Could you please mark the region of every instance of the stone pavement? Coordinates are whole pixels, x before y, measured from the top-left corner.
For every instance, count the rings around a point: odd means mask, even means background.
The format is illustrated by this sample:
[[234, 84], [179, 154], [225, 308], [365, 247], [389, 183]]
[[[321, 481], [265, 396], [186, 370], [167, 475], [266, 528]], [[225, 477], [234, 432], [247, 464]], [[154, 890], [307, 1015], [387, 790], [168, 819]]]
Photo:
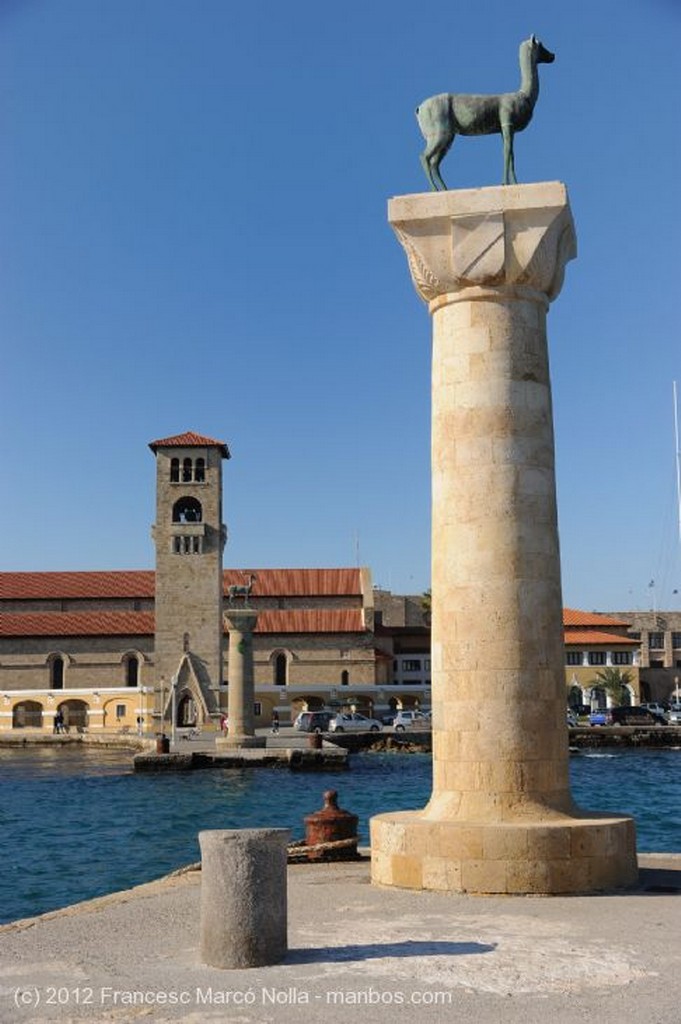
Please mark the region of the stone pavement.
[[224, 971], [204, 966], [198, 957], [200, 872], [191, 870], [127, 891], [0, 927], [0, 1021], [33, 1024], [44, 1021], [179, 1022], [194, 1024], [216, 1021], [243, 1024], [286, 1024], [418, 1021], [493, 1024], [569, 1024], [596, 1020], [600, 1024], [677, 1024], [681, 1019], [681, 856], [642, 855], [639, 886], [629, 893], [581, 897], [477, 897], [372, 887], [368, 862], [290, 866], [288, 871], [289, 953], [282, 965], [250, 970]]

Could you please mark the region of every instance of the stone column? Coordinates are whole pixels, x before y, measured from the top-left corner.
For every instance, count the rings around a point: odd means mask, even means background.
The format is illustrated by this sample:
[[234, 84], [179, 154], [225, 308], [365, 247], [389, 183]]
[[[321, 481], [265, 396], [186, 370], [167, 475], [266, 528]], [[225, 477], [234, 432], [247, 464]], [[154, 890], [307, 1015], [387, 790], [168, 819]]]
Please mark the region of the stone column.
[[226, 737], [216, 740], [216, 748], [253, 747], [266, 747], [266, 737], [256, 737], [255, 732], [253, 707], [254, 701], [254, 674], [252, 636], [257, 621], [258, 613], [248, 607], [239, 609], [233, 608], [226, 610], [225, 615], [229, 628], [229, 650], [228, 733]]
[[546, 311], [561, 289], [565, 264], [577, 254], [574, 229], [565, 188], [558, 182], [401, 197], [390, 201], [389, 219], [406, 252], [414, 284], [433, 316], [432, 441], [432, 612], [433, 793], [424, 811], [378, 816], [372, 820], [372, 877], [381, 884], [460, 891], [516, 893], [584, 892], [632, 883], [637, 872], [634, 827], [631, 819], [583, 813], [573, 804], [569, 786], [560, 565], [556, 508], [552, 410], [546, 335]]

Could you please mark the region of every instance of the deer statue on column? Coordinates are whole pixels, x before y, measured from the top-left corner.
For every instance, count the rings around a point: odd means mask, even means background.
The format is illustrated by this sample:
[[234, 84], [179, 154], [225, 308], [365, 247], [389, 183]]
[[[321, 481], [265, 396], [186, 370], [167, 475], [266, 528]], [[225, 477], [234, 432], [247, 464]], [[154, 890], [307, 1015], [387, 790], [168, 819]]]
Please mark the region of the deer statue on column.
[[523, 130], [530, 122], [539, 92], [538, 63], [553, 63], [555, 55], [549, 51], [533, 35], [520, 44], [519, 57], [521, 72], [521, 83], [518, 92], [490, 95], [475, 95], [443, 93], [426, 99], [416, 110], [418, 123], [427, 145], [419, 158], [433, 190], [447, 189], [439, 170], [441, 162], [449, 150], [456, 135], [474, 135], [501, 134], [503, 139], [504, 161], [504, 184], [517, 183], [514, 164], [513, 142], [515, 133]]

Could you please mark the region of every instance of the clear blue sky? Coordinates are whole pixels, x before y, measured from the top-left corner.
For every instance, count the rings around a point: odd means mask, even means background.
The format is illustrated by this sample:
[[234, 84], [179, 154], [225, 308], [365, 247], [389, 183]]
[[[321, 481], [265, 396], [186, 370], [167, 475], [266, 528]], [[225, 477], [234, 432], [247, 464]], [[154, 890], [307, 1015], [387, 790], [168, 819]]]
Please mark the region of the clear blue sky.
[[[226, 567], [370, 565], [378, 585], [415, 593], [429, 586], [429, 491], [430, 323], [385, 217], [389, 196], [427, 190], [418, 159], [422, 143], [413, 112], [420, 100], [440, 91], [497, 92], [518, 87], [518, 43], [535, 32], [557, 58], [541, 70], [541, 92], [532, 125], [515, 142], [519, 181], [562, 180], [568, 185], [580, 249], [549, 316], [565, 604], [590, 609], [681, 608], [681, 556], [676, 531], [672, 380], [681, 380], [680, 290], [681, 8], [675, 0], [527, 0], [429, 5], [397, 0], [239, 4], [220, 0], [4, 0], [0, 5], [0, 324], [2, 381], [3, 493], [0, 503], [1, 568], [8, 570], [138, 568], [153, 567], [154, 463], [147, 442], [190, 429], [228, 442], [234, 457], [225, 466]], [[500, 139], [460, 139], [442, 166], [450, 188], [500, 183]]]

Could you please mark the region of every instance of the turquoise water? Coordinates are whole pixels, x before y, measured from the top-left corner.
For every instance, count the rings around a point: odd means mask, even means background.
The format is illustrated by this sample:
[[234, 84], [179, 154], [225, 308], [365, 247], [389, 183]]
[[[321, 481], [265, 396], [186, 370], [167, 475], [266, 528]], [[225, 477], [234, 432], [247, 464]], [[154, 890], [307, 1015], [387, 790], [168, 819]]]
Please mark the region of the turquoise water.
[[[0, 921], [10, 921], [144, 882], [199, 859], [197, 833], [203, 829], [266, 826], [289, 826], [295, 839], [304, 837], [304, 816], [321, 808], [324, 789], [337, 788], [340, 806], [358, 815], [361, 842], [368, 841], [368, 820], [376, 812], [423, 807], [431, 791], [431, 761], [429, 755], [354, 754], [350, 771], [343, 773], [292, 773], [287, 769], [229, 771], [209, 770], [186, 773], [133, 774], [127, 754], [66, 749], [0, 750], [2, 865], [0, 876]], [[570, 768], [574, 795], [583, 808], [630, 813], [636, 820], [639, 851], [681, 852], [681, 750], [629, 750], [615, 753], [589, 752], [571, 758]]]

